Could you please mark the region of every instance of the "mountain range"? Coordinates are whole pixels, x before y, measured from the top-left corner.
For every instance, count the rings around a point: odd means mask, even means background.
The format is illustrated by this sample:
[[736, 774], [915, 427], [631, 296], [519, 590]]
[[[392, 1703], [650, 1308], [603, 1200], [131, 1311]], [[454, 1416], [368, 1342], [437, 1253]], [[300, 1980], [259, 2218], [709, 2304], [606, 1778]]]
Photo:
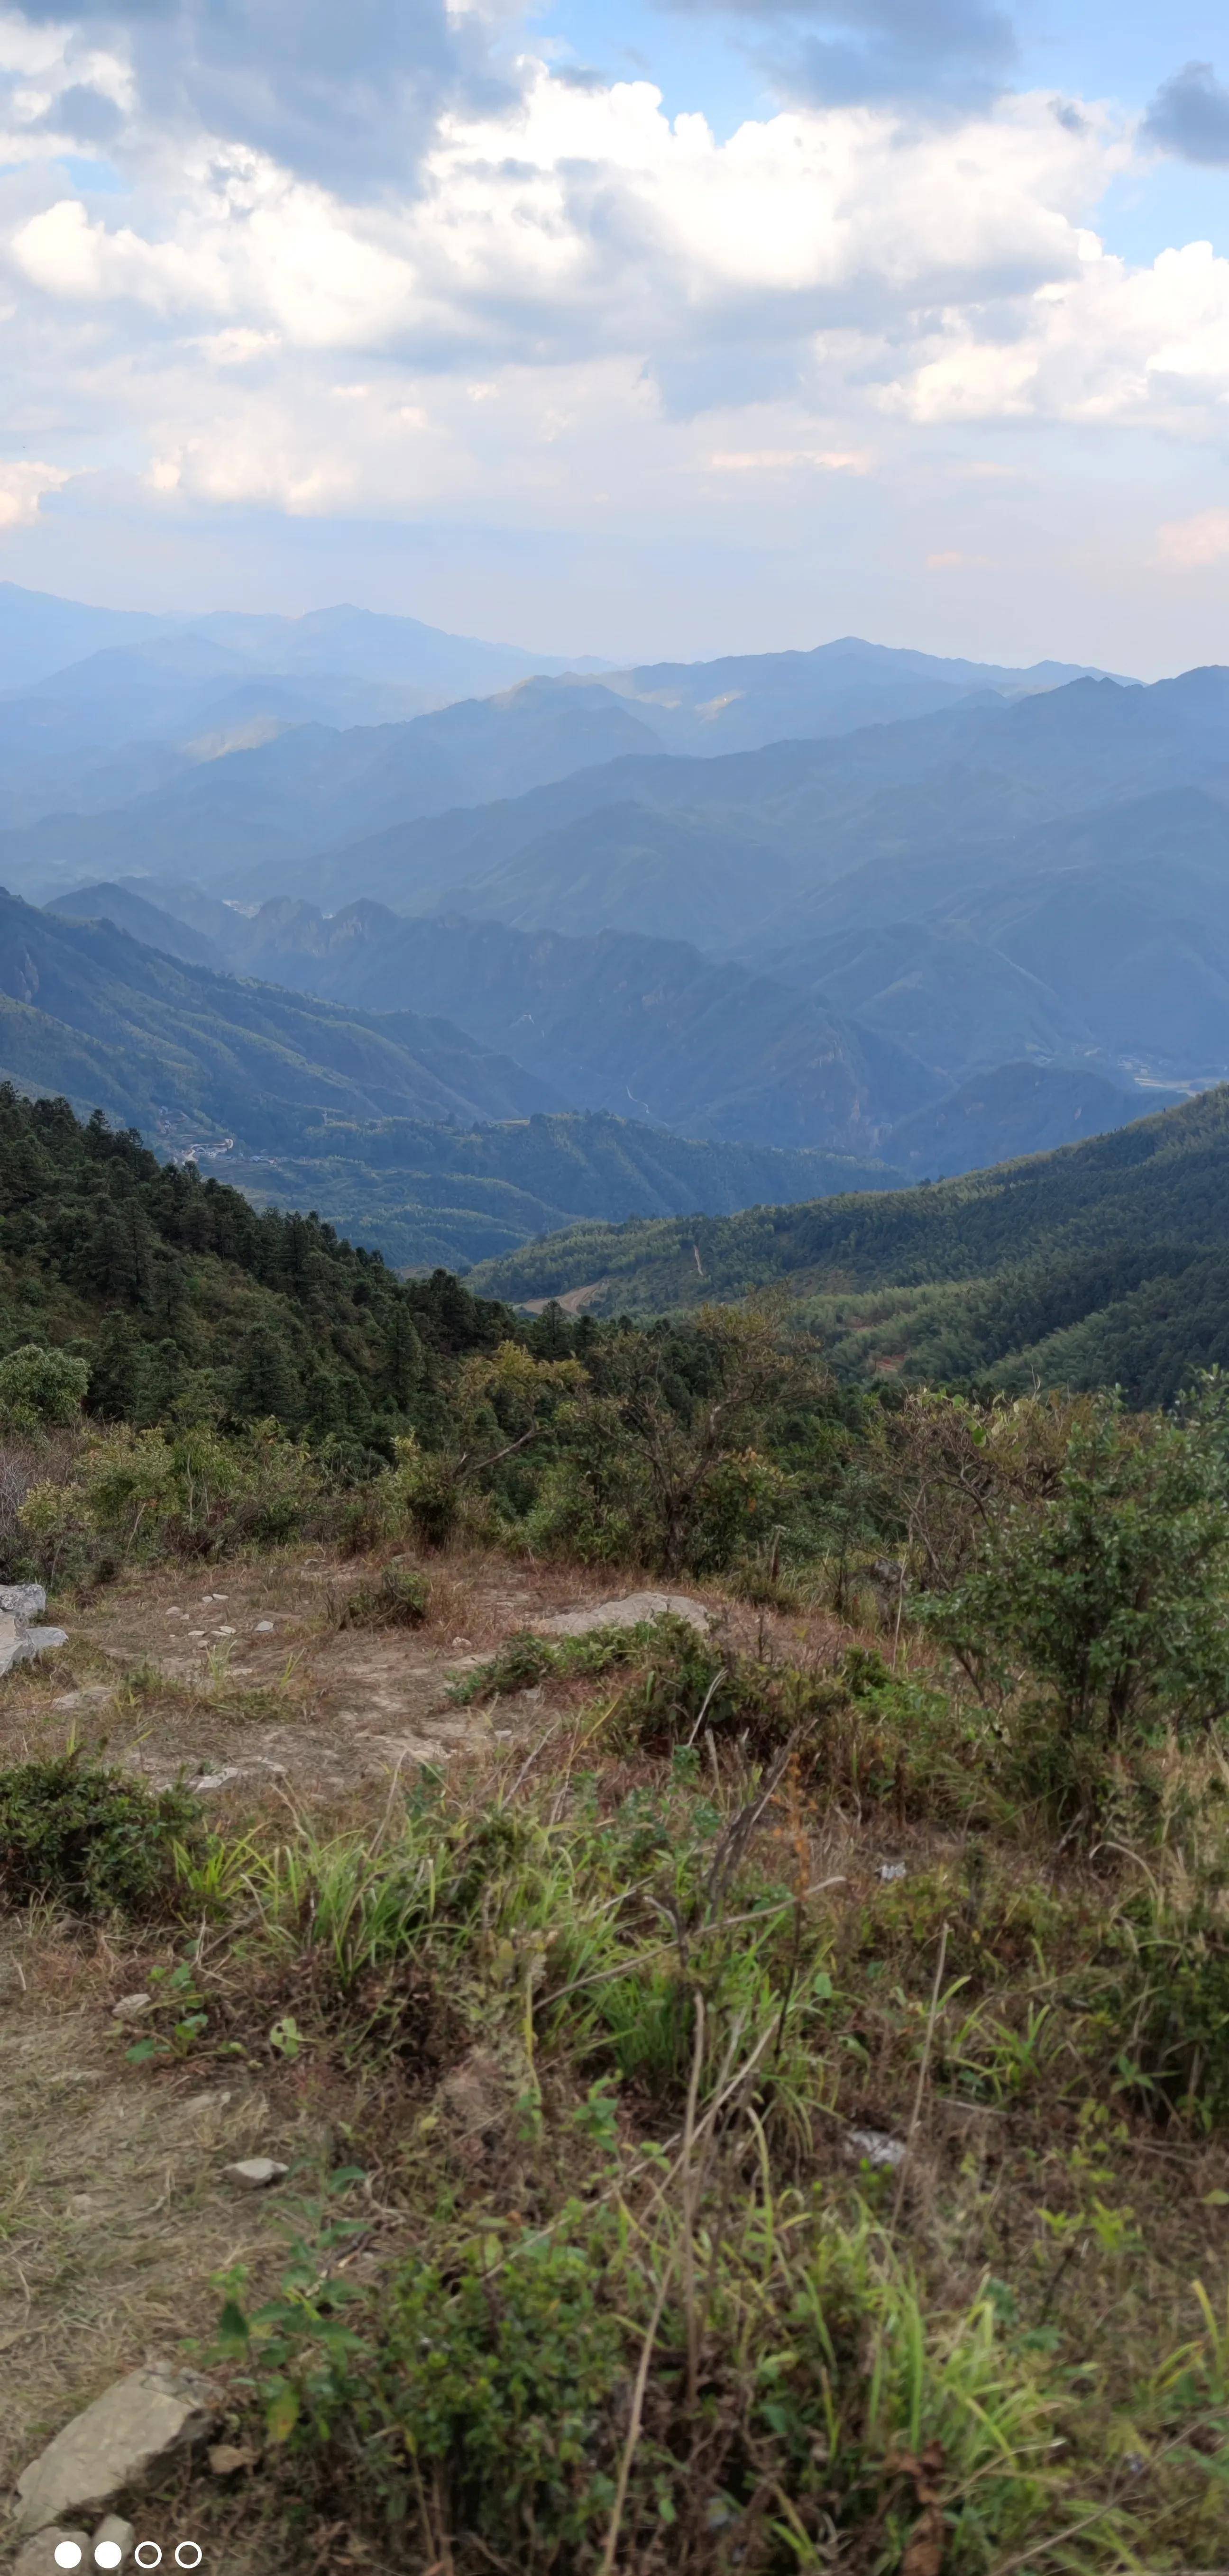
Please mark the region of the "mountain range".
[[[360, 610], [164, 618], [83, 608], [0, 587], [0, 872], [17, 891], [0, 906], [0, 1069], [160, 1134], [165, 1151], [232, 1143], [254, 1193], [304, 1193], [360, 1225], [364, 1193], [408, 1261], [420, 1210], [452, 1209], [451, 1259], [484, 1257], [569, 1220], [728, 1213], [742, 1194], [788, 1204], [860, 1178], [877, 1192], [901, 1177], [933, 1180], [1120, 1127], [1229, 1073], [1229, 672], [1207, 668], [1147, 687], [1069, 664], [975, 665], [843, 639], [808, 652], [579, 669]], [[533, 1118], [570, 1119], [554, 1175], [517, 1138]], [[456, 1142], [477, 1124], [508, 1130], [488, 1159]]]

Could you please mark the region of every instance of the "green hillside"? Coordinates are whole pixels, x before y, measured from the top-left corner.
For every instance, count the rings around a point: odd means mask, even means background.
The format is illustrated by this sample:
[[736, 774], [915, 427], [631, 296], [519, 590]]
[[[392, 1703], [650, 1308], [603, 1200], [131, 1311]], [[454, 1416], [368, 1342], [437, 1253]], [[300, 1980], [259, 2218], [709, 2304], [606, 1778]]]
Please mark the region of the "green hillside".
[[256, 1147], [293, 1147], [303, 1119], [330, 1111], [344, 1118], [397, 1115], [448, 1120], [514, 1116], [553, 1104], [545, 1086], [507, 1058], [489, 1053], [446, 1022], [397, 1011], [381, 1017], [222, 974], [146, 947], [106, 921], [67, 921], [0, 892], [0, 1076], [21, 1088], [65, 1095], [82, 1107], [146, 1129], [232, 1130]]
[[32, 1343], [64, 1349], [88, 1361], [90, 1409], [140, 1422], [278, 1419], [292, 1431], [378, 1444], [430, 1414], [438, 1365], [461, 1352], [491, 1346], [507, 1332], [510, 1318], [496, 1306], [479, 1303], [445, 1273], [422, 1283], [402, 1284], [375, 1254], [346, 1244], [313, 1218], [255, 1211], [241, 1193], [184, 1168], [163, 1166], [133, 1135], [113, 1133], [99, 1116], [82, 1125], [64, 1100], [23, 1100], [0, 1084], [0, 1360]]
[[721, 1215], [770, 1198], [784, 1204], [838, 1191], [891, 1189], [903, 1176], [887, 1165], [825, 1152], [693, 1140], [603, 1113], [570, 1113], [488, 1124], [468, 1130], [398, 1119], [363, 1125], [304, 1125], [300, 1153], [254, 1158], [230, 1155], [215, 1166], [259, 1205], [312, 1208], [352, 1239], [378, 1249], [397, 1266], [463, 1269], [587, 1218], [675, 1215], [699, 1208]]
[[600, 1283], [591, 1310], [649, 1313], [737, 1297], [779, 1281], [798, 1294], [842, 1375], [985, 1381], [1017, 1388], [1033, 1381], [1083, 1387], [1117, 1383], [1137, 1402], [1165, 1401], [1197, 1366], [1229, 1365], [1229, 1087], [1221, 1086], [1180, 1107], [1079, 1145], [929, 1187], [836, 1199], [796, 1208], [757, 1208], [728, 1219], [580, 1228], [475, 1272], [474, 1287], [519, 1301]]

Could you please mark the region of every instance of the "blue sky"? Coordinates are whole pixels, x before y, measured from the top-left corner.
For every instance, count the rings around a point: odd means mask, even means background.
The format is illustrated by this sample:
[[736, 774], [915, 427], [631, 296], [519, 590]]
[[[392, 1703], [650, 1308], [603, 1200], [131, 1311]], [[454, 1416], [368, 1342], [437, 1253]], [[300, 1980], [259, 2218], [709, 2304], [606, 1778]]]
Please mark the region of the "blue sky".
[[0, 442], [0, 577], [122, 604], [304, 608], [345, 597], [545, 648], [643, 658], [810, 644], [840, 632], [1017, 662], [1054, 654], [1152, 674], [1229, 654], [1229, 38], [1208, 7], [1057, 10], [1045, 0], [686, 0], [565, 0], [527, 11], [503, 0], [87, 0], [73, 9], [33, 0], [0, 15], [0, 300], [5, 314]]

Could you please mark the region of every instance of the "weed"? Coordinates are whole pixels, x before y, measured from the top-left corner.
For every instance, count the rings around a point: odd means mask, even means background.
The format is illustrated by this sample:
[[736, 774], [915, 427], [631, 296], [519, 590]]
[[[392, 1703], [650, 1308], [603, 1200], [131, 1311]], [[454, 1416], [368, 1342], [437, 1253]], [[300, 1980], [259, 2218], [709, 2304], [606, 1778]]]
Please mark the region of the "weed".
[[400, 1560], [391, 1559], [374, 1579], [359, 1583], [337, 1606], [334, 1620], [339, 1629], [389, 1626], [420, 1627], [430, 1615], [430, 1586], [423, 1575]]

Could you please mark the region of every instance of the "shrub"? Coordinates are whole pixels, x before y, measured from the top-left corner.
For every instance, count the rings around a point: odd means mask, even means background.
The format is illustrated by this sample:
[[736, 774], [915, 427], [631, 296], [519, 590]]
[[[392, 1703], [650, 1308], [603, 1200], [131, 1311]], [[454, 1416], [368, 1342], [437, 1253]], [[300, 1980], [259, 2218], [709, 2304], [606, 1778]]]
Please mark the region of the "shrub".
[[982, 1691], [1003, 1693], [1022, 1669], [1066, 1733], [1109, 1746], [1136, 1737], [1160, 1716], [1188, 1729], [1208, 1725], [1229, 1706], [1229, 1629], [1223, 1611], [1229, 1556], [1229, 1519], [1219, 1425], [1201, 1418], [1131, 1420], [1108, 1398], [1075, 1422], [1053, 1489], [1041, 1502], [1013, 1503], [991, 1527], [969, 1569], [951, 1591], [920, 1605], [923, 1619], [952, 1647]]
[[91, 1377], [87, 1361], [63, 1350], [30, 1343], [22, 1346], [0, 1361], [0, 1431], [33, 1436], [49, 1427], [71, 1425], [78, 1420]]
[[15, 1766], [0, 1773], [0, 1893], [10, 1905], [45, 1896], [80, 1914], [119, 1913], [134, 1916], [156, 1913], [169, 1902], [175, 1882], [177, 1847], [201, 1842], [199, 1803], [178, 1787], [154, 1792], [124, 1773], [70, 1754]]

